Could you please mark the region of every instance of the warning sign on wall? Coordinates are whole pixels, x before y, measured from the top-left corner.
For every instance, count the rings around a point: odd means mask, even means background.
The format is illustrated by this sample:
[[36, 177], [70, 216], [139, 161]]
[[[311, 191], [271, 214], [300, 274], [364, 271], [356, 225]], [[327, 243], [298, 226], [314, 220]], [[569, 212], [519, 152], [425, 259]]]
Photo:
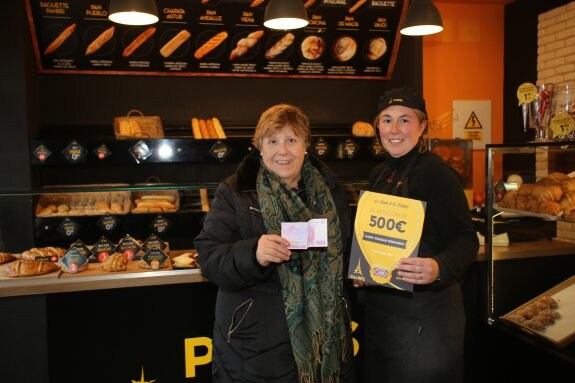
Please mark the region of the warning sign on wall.
[[472, 140], [473, 144], [473, 149], [484, 149], [486, 144], [491, 143], [491, 100], [453, 100], [453, 137]]

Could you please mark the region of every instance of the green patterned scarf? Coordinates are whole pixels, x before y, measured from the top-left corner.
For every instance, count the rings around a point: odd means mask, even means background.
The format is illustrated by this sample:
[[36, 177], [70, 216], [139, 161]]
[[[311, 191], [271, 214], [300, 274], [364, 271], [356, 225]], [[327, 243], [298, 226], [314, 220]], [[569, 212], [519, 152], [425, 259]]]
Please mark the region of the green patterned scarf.
[[309, 161], [306, 156], [302, 169], [302, 178], [305, 182], [307, 201], [303, 200], [262, 163], [257, 178], [257, 193], [266, 228], [268, 233], [281, 234], [281, 222], [305, 222], [313, 218], [328, 218], [328, 248], [310, 248], [306, 250], [293, 250], [290, 261], [279, 266], [278, 270], [282, 287], [285, 312], [292, 346], [301, 383], [339, 382], [340, 362], [345, 358], [345, 323], [339, 299], [343, 288], [343, 253], [341, 231], [336, 207], [333, 198], [320, 173]]

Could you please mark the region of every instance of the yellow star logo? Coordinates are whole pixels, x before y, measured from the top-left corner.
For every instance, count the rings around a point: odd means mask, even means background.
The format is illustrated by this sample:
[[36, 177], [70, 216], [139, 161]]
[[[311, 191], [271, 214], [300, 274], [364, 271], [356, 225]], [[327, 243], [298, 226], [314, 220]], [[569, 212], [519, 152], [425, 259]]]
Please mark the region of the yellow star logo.
[[130, 381], [133, 383], [154, 383], [156, 381], [155, 379], [150, 381], [146, 381], [144, 377], [144, 369], [142, 365], [141, 379], [137, 381], [135, 380]]

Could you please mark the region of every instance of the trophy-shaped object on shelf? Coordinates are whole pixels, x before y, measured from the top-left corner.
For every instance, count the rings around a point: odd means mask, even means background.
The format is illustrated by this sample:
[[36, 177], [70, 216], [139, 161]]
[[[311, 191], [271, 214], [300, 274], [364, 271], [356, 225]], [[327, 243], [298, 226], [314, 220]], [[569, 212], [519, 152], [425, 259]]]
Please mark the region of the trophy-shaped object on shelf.
[[545, 142], [552, 141], [551, 120], [555, 109], [554, 104], [555, 100], [554, 89], [554, 84], [549, 84], [534, 85], [530, 83], [524, 83], [518, 88], [517, 95], [523, 114], [524, 132], [528, 127], [535, 130], [535, 138], [531, 142]]
[[557, 141], [569, 141], [575, 139], [575, 84], [571, 83], [566, 83], [558, 86], [555, 92], [555, 108], [551, 122], [551, 127], [553, 134], [553, 139]]

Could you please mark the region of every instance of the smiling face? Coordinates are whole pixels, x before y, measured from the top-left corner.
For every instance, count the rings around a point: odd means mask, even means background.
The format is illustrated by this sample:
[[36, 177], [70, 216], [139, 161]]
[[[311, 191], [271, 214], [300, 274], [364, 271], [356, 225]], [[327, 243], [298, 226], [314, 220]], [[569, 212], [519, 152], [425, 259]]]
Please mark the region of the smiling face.
[[306, 152], [306, 143], [304, 138], [297, 135], [290, 126], [286, 126], [278, 130], [273, 131], [272, 135], [261, 138], [260, 149], [264, 165], [278, 176], [286, 184], [292, 188], [296, 187], [301, 176], [301, 172]]
[[413, 108], [397, 105], [392, 105], [383, 110], [379, 115], [377, 120], [377, 124], [382, 144], [387, 152], [393, 157], [397, 158], [406, 154], [416, 146], [425, 129], [427, 121], [421, 121]]

